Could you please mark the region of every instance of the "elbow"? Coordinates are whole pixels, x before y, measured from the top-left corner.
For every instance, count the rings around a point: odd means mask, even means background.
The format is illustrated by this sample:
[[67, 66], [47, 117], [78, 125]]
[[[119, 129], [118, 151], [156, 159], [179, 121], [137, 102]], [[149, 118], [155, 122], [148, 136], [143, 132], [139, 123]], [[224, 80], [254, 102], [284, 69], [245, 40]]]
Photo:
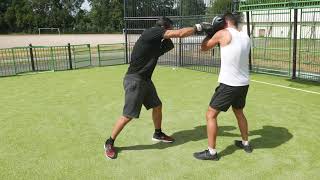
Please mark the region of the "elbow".
[[207, 51], [211, 48], [209, 48], [205, 46], [201, 46], [201, 51]]

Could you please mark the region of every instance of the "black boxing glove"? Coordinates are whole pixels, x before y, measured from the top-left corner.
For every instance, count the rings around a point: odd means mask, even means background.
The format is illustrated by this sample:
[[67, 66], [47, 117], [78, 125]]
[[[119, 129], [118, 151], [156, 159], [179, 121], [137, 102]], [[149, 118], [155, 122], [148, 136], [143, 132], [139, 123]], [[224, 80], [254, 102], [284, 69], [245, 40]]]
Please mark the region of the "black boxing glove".
[[207, 34], [212, 34], [214, 29], [213, 28], [212, 24], [211, 24], [207, 22], [203, 22], [199, 24], [195, 24], [194, 29], [195, 27], [195, 31], [200, 33], [201, 32], [205, 32]]
[[161, 42], [160, 49], [160, 56], [168, 52], [174, 48], [174, 45], [171, 39], [165, 39]]
[[212, 22], [213, 30], [211, 34], [210, 33], [211, 37], [217, 32], [225, 28], [226, 23], [224, 19], [220, 16], [215, 16], [217, 17], [214, 17]]
[[204, 23], [201, 23], [202, 28], [203, 26], [203, 30], [207, 35], [208, 37], [212, 37], [215, 33], [215, 30], [212, 24], [206, 22], [202, 22]]

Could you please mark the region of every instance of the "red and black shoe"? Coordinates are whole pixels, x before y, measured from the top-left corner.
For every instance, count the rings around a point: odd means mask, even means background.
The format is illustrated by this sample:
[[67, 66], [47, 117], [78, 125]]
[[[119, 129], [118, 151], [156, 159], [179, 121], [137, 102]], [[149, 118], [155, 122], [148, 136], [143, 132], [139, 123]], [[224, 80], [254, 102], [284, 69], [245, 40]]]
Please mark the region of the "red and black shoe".
[[110, 144], [106, 143], [104, 146], [105, 151], [105, 155], [107, 158], [114, 159], [117, 157], [117, 153], [113, 145], [114, 144]]
[[166, 135], [165, 133], [161, 132], [159, 133], [154, 133], [152, 139], [153, 141], [160, 142], [170, 143], [174, 142], [174, 139], [171, 137]]

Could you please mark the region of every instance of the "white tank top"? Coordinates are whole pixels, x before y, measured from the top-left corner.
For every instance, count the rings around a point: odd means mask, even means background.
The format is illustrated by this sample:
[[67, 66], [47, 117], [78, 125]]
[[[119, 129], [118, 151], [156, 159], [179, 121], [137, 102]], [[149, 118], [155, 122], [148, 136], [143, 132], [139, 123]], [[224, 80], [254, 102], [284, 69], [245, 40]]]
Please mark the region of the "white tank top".
[[250, 43], [250, 39], [248, 35], [233, 28], [226, 28], [230, 33], [232, 37], [231, 42], [227, 46], [221, 47], [221, 67], [218, 82], [231, 86], [244, 86], [249, 84], [249, 61]]

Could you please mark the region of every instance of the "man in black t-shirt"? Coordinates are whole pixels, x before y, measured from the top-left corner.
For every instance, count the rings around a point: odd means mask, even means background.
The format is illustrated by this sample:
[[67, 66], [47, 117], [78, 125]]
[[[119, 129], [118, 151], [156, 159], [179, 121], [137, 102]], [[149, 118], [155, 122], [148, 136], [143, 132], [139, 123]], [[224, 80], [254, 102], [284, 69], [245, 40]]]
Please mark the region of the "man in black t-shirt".
[[160, 56], [174, 48], [174, 46], [170, 38], [181, 38], [193, 35], [196, 32], [206, 31], [208, 29], [212, 27], [207, 24], [196, 24], [195, 27], [184, 28], [177, 30], [173, 30], [173, 23], [169, 18], [163, 17], [157, 21], [156, 26], [145, 30], [137, 41], [132, 51], [130, 64], [123, 83], [125, 92], [125, 104], [123, 110], [123, 114], [116, 123], [112, 131], [110, 138], [106, 140], [104, 147], [105, 149], [105, 156], [112, 159], [116, 158], [117, 153], [114, 147], [114, 141], [126, 124], [134, 118], [138, 118], [143, 104], [147, 110], [152, 109], [152, 114], [155, 130], [152, 140], [159, 142], [165, 142], [170, 143], [175, 140], [161, 131], [162, 113], [162, 103], [158, 95], [155, 87], [151, 79], [155, 67]]

